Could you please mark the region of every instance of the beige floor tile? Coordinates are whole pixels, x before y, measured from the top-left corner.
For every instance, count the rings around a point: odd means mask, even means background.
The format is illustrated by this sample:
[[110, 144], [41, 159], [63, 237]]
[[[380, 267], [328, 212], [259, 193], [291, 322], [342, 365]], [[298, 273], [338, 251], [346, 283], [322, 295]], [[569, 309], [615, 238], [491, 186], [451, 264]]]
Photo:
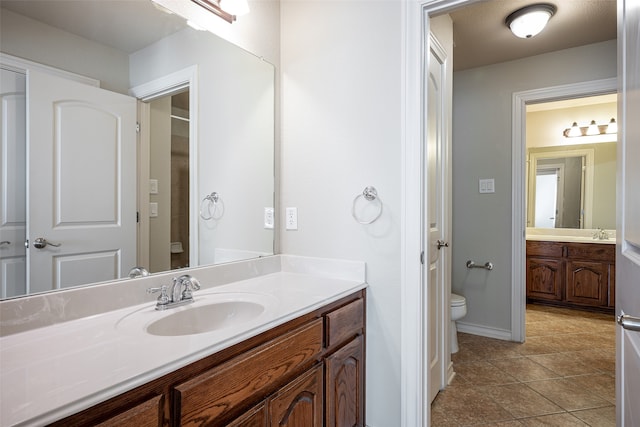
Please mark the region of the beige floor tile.
[[546, 379], [556, 378], [560, 377], [560, 375], [546, 368], [527, 357], [519, 357], [521, 358], [516, 358], [500, 360], [491, 360], [490, 363], [500, 370], [510, 375], [519, 381], [524, 382]]
[[615, 394], [615, 378], [607, 374], [598, 374], [594, 375], [586, 375], [566, 378], [567, 381], [577, 386], [587, 390], [610, 403], [615, 405], [616, 401]]
[[480, 389], [506, 410], [515, 418], [519, 418], [535, 416], [563, 412], [563, 409], [539, 394], [523, 383], [506, 385], [483, 387]]
[[584, 350], [575, 352], [565, 353], [600, 371], [613, 375], [615, 375], [615, 352], [610, 350], [602, 349], [593, 349], [589, 350]]
[[467, 362], [454, 365], [454, 369], [457, 375], [458, 375], [471, 384], [478, 385], [507, 384], [517, 382], [515, 378], [486, 361], [475, 361], [471, 362]]
[[521, 355], [542, 354], [556, 353], [563, 351], [558, 343], [551, 340], [555, 336], [547, 337], [542, 337], [539, 336], [535, 337], [530, 337], [526, 338], [525, 342], [517, 349]]
[[503, 421], [514, 420], [513, 416], [485, 394], [473, 387], [458, 387], [453, 394], [447, 390], [440, 392], [432, 404], [431, 417], [431, 426], [462, 426]]
[[553, 379], [547, 380], [537, 381], [526, 384], [548, 399], [567, 411], [573, 411], [601, 407], [610, 405], [610, 403], [588, 390], [586, 390], [578, 385], [565, 379]]
[[571, 412], [576, 417], [580, 419], [591, 426], [598, 427], [616, 427], [616, 421], [615, 406], [609, 406], [607, 407]]
[[582, 362], [580, 359], [576, 359], [572, 353], [556, 353], [555, 354], [535, 355], [527, 356], [527, 358], [562, 376], [571, 376], [589, 374], [600, 372], [597, 368], [587, 363]]
[[563, 413], [561, 414], [557, 414], [520, 420], [524, 426], [535, 427], [541, 426], [548, 427], [572, 427], [589, 426], [584, 422], [568, 413]]

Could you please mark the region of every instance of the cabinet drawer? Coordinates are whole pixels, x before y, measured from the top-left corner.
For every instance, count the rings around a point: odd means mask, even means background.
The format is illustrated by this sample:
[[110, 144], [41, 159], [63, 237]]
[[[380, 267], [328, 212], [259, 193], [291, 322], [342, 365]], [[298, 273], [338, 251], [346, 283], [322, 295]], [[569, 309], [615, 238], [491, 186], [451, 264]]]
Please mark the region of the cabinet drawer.
[[342, 307], [330, 312], [325, 315], [326, 325], [326, 333], [325, 344], [327, 348], [337, 345], [346, 340], [362, 332], [364, 325], [364, 299], [359, 299]]
[[120, 427], [124, 426], [139, 427], [157, 427], [163, 425], [162, 419], [161, 406], [163, 397], [158, 395], [128, 410], [110, 418], [102, 423], [96, 424], [97, 427]]
[[251, 400], [268, 394], [302, 368], [316, 359], [322, 349], [322, 319], [316, 319], [309, 324], [272, 341], [264, 344], [228, 361], [217, 367], [175, 387], [174, 392], [174, 407], [176, 418], [182, 426], [213, 424], [221, 417], [225, 417]]
[[576, 244], [566, 243], [566, 257], [569, 259], [578, 259], [594, 261], [601, 261], [614, 262], [615, 258], [615, 245], [609, 244], [586, 243]]
[[564, 244], [559, 242], [539, 241], [526, 241], [526, 255], [529, 256], [545, 257], [560, 258], [564, 255], [563, 250]]

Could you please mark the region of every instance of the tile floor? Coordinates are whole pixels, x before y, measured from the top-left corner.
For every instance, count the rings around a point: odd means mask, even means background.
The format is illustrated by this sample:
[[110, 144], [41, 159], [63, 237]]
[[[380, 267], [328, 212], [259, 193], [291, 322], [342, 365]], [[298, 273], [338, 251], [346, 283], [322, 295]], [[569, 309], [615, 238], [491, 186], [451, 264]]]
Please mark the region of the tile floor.
[[439, 393], [432, 405], [431, 426], [585, 426], [600, 427], [615, 426], [615, 316], [528, 304], [526, 315], [526, 342], [522, 344], [458, 333], [460, 351], [452, 356], [456, 376], [449, 388]]

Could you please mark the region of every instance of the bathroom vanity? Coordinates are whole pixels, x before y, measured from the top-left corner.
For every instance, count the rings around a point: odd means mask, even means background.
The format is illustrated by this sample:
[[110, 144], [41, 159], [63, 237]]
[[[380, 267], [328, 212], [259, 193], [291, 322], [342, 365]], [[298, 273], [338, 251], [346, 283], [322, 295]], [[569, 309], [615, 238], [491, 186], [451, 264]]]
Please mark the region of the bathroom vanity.
[[[363, 263], [334, 262], [297, 257], [277, 256], [263, 259], [206, 268], [190, 272], [202, 285], [202, 290], [194, 292], [194, 304], [161, 311], [155, 310], [153, 299], [145, 303], [3, 336], [0, 347], [1, 366], [0, 379], [2, 425], [111, 426], [165, 426], [169, 425], [262, 426], [274, 425], [307, 426], [364, 426], [366, 291]], [[224, 310], [224, 303], [238, 309], [225, 316], [208, 315], [196, 334], [191, 329], [203, 319], [188, 317], [195, 313], [214, 313], [208, 307]], [[132, 292], [143, 287], [150, 280], [140, 279], [131, 282]], [[215, 275], [227, 277], [226, 283], [207, 287]], [[258, 304], [263, 308], [251, 315], [243, 308]], [[252, 277], [236, 280], [239, 271]], [[11, 319], [4, 317], [3, 325], [11, 325]]]
[[596, 242], [580, 241], [576, 237], [575, 241], [539, 240], [526, 240], [526, 277], [527, 301], [543, 303], [609, 312], [613, 312], [615, 308], [615, 240]]
[[360, 291], [314, 311], [163, 376], [158, 379], [53, 424], [57, 426], [79, 426], [108, 425], [118, 426], [207, 425], [243, 426], [285, 425], [300, 426], [363, 426], [364, 354], [364, 316], [365, 304], [364, 291]]

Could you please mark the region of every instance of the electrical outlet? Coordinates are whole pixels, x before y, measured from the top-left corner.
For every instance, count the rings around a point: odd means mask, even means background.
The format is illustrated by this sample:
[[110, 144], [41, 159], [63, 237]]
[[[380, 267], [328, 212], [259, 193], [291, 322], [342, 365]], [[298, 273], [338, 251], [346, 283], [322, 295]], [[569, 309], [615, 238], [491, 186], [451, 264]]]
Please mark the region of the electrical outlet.
[[286, 210], [286, 217], [285, 221], [287, 230], [297, 230], [298, 228], [297, 208], [295, 207], [287, 207]]
[[265, 207], [264, 210], [264, 228], [267, 229], [274, 229], [274, 208], [270, 207]]

